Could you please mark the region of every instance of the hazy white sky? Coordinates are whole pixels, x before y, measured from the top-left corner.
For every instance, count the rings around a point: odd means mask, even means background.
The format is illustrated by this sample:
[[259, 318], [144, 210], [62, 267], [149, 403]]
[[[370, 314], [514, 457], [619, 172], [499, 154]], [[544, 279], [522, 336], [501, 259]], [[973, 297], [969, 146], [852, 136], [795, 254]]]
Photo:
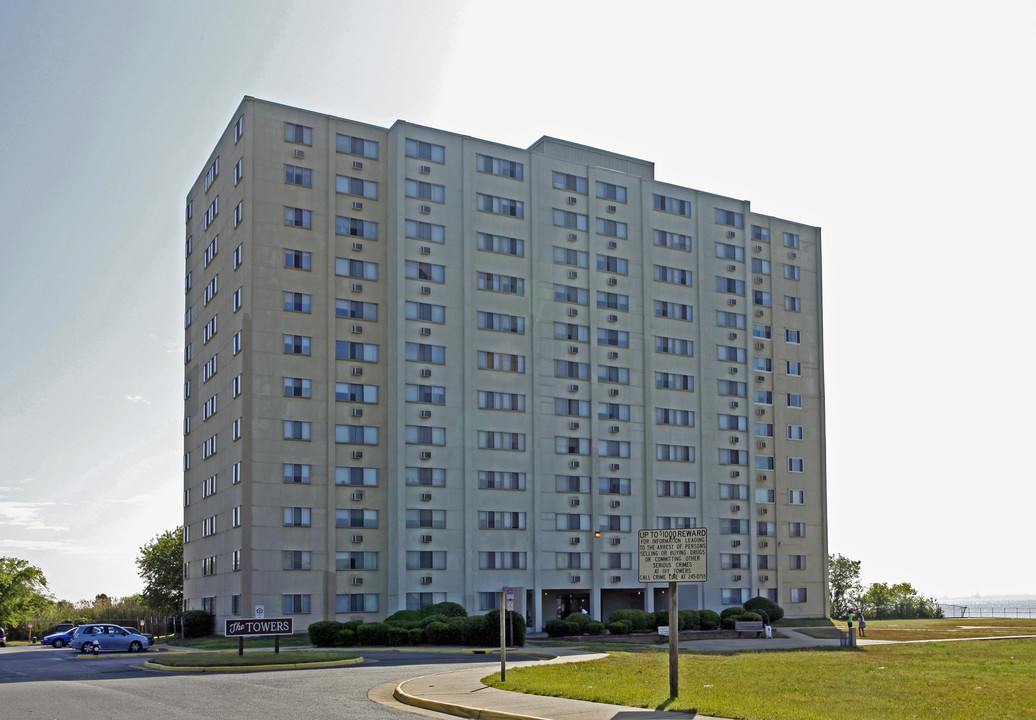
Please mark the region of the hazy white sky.
[[751, 201], [754, 210], [823, 227], [830, 550], [863, 561], [864, 581], [911, 582], [925, 595], [1036, 593], [1026, 525], [1036, 506], [1035, 472], [1018, 464], [1029, 428], [1023, 390], [1015, 381], [1025, 351], [1036, 239], [1026, 220], [1036, 197], [1036, 4], [1029, 2], [546, 2], [94, 1], [8, 0], [0, 4], [0, 157], [4, 166], [0, 334], [6, 348], [0, 370], [0, 552], [41, 566], [57, 598], [132, 595], [143, 587], [133, 562], [145, 541], [182, 522], [183, 198], [244, 94], [385, 126], [398, 118], [522, 147], [546, 134], [654, 161], [659, 179]]

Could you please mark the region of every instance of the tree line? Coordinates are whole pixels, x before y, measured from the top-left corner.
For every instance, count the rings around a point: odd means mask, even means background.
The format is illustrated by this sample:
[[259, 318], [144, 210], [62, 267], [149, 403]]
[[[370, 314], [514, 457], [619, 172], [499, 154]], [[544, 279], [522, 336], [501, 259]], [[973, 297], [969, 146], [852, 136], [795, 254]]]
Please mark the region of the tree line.
[[834, 554], [829, 556], [829, 593], [831, 618], [846, 619], [850, 613], [862, 613], [869, 618], [886, 619], [943, 618], [943, 612], [935, 597], [924, 597], [908, 582], [892, 584], [874, 583], [865, 589], [860, 580], [861, 561]]

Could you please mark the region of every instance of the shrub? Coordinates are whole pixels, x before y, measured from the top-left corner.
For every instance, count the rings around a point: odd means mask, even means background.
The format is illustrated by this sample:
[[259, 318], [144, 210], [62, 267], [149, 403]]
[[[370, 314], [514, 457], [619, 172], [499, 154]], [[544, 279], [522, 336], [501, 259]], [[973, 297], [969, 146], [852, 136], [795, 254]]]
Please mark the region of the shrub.
[[393, 625], [387, 625], [387, 644], [396, 646], [409, 644], [409, 629], [401, 626]]
[[435, 621], [427, 625], [424, 629], [427, 640], [431, 643], [437, 645], [452, 645], [459, 644], [459, 632], [445, 622]]
[[420, 645], [426, 643], [426, 631], [422, 628], [417, 627], [408, 629], [408, 643], [411, 645]]
[[740, 621], [759, 621], [763, 619], [759, 613], [751, 612], [746, 612], [736, 619]]
[[720, 618], [718, 614], [711, 610], [702, 610], [700, 614], [700, 630], [714, 630], [718, 628], [720, 624]]
[[678, 612], [679, 622], [679, 628], [681, 631], [686, 630], [694, 631], [700, 629], [701, 623], [701, 615], [699, 611], [695, 610], [682, 610]]
[[545, 630], [549, 637], [560, 637], [565, 636], [568, 632], [567, 622], [557, 619], [549, 619], [545, 624]]
[[344, 628], [339, 629], [335, 637], [335, 646], [350, 646], [356, 644], [356, 631], [354, 630], [342, 627]]
[[739, 616], [745, 613], [745, 609], [742, 607], [729, 607], [720, 612], [720, 617], [721, 621], [731, 617]]
[[443, 615], [449, 617], [467, 617], [467, 613], [463, 606], [453, 602], [444, 602], [425, 606], [418, 611], [421, 618], [435, 615]]
[[667, 608], [666, 610], [658, 610], [653, 613], [653, 621], [656, 628], [662, 626], [669, 626], [670, 624], [669, 612]]
[[624, 635], [630, 633], [630, 625], [627, 621], [619, 620], [609, 622], [608, 629], [611, 634], [618, 635]]
[[363, 623], [357, 630], [357, 636], [358, 642], [362, 645], [385, 645], [389, 644], [389, 627], [383, 623]]
[[334, 621], [318, 621], [309, 625], [308, 630], [308, 636], [311, 643], [318, 647], [330, 647], [335, 644], [338, 632], [343, 629], [341, 623]]
[[609, 624], [617, 620], [629, 623], [630, 627], [629, 632], [639, 633], [642, 632], [648, 632], [657, 628], [654, 624], [654, 615], [642, 610], [625, 609], [612, 612], [609, 618]]
[[[526, 624], [524, 618], [514, 611], [510, 611], [505, 618], [505, 625], [506, 643], [510, 646], [524, 646], [526, 634]], [[498, 646], [500, 641], [500, 610], [492, 610], [483, 617], [483, 625], [480, 644], [491, 647]], [[512, 635], [512, 620], [513, 622], [513, 638]]]
[[396, 625], [404, 627], [417, 627], [421, 619], [421, 615], [418, 611], [410, 610], [401, 610], [387, 617], [383, 622], [389, 625]]
[[589, 635], [594, 636], [599, 636], [604, 634], [605, 627], [603, 623], [595, 621], [591, 621], [587, 626], [586, 631]]
[[203, 610], [189, 610], [174, 614], [166, 623], [172, 633], [172, 620], [175, 618], [182, 623], [184, 637], [189, 638], [197, 638], [212, 634], [214, 616]]
[[578, 613], [572, 613], [563, 620], [569, 624], [574, 625], [579, 629], [573, 634], [582, 635], [588, 625], [592, 621], [589, 615], [588, 616], [580, 612]]
[[464, 616], [451, 618], [450, 625], [459, 628], [459, 643], [468, 646], [478, 646], [482, 644], [482, 636], [484, 616]]
[[347, 621], [341, 624], [344, 629], [352, 630], [354, 634], [363, 623], [361, 621], [357, 621]]
[[433, 622], [448, 623], [449, 617], [441, 614], [429, 615], [431, 616], [423, 617], [420, 621], [420, 627], [426, 627]]
[[777, 623], [784, 617], [784, 610], [776, 603], [762, 596], [758, 596], [749, 600], [744, 604], [744, 608], [749, 611], [758, 612], [765, 612], [771, 623]]

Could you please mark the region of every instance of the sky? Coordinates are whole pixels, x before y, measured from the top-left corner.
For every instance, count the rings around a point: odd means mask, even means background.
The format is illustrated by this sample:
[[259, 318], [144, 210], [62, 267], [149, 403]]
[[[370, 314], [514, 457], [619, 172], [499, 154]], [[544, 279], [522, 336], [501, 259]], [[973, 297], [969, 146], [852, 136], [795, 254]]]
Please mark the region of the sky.
[[0, 334], [7, 349], [0, 364], [0, 556], [19, 557], [42, 569], [57, 600], [137, 594], [143, 586], [134, 561], [151, 538], [182, 523], [183, 209], [186, 194], [245, 94], [386, 127], [399, 119], [525, 148], [544, 134], [655, 162], [656, 179], [753, 202], [752, 210], [822, 227], [826, 382], [829, 550], [862, 562], [863, 582], [909, 582], [925, 596], [1036, 594], [1026, 521], [1036, 506], [1036, 477], [1017, 460], [1032, 424], [1016, 378], [1025, 349], [1036, 238], [1026, 223], [1036, 197], [1036, 4], [1029, 2], [653, 2], [301, 1], [8, 0], [0, 4], [0, 156], [3, 166], [0, 243]]

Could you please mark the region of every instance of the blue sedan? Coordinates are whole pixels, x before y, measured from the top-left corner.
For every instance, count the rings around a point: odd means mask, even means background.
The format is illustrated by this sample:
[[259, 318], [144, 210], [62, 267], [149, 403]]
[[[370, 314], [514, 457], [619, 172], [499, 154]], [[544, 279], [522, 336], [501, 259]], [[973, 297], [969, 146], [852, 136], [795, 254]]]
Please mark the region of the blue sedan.
[[74, 628], [61, 632], [54, 633], [45, 637], [40, 641], [42, 645], [52, 645], [56, 648], [61, 648], [69, 644], [76, 628]]
[[101, 624], [81, 625], [74, 634], [69, 646], [84, 653], [107, 651], [121, 651], [138, 652], [148, 649], [148, 640], [143, 636], [115, 625]]

